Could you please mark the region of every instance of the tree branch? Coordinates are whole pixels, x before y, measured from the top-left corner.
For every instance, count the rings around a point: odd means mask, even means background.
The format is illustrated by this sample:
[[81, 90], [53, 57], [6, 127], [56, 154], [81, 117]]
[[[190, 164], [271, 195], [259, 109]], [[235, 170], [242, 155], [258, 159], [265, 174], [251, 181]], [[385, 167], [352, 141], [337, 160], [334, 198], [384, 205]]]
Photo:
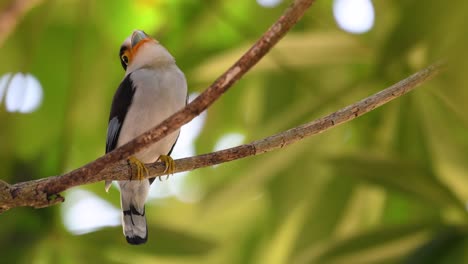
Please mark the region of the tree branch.
[[[106, 180], [128, 180], [129, 166], [123, 159], [141, 150], [147, 145], [157, 141], [192, 119], [207, 108], [237, 80], [255, 64], [285, 33], [303, 14], [305, 9], [314, 1], [305, 1], [297, 0], [284, 14], [242, 58], [216, 81], [201, 95], [186, 107], [146, 133], [118, 149], [88, 164], [69, 173], [37, 180], [18, 183], [13, 185], [0, 181], [0, 212], [19, 206], [30, 206], [38, 208], [50, 206], [65, 201], [58, 193], [75, 186]], [[322, 118], [278, 134], [237, 147], [193, 157], [176, 160], [176, 172], [188, 171], [267, 152], [289, 145], [311, 135], [317, 134], [362, 115], [408, 92], [427, 80], [433, 77], [442, 70], [443, 64], [437, 63], [411, 76], [380, 92]], [[164, 167], [163, 163], [148, 164], [151, 177], [164, 175]]]
[[0, 14], [0, 47], [3, 43], [16, 26], [21, 18], [32, 8], [43, 0], [13, 0]]
[[315, 0], [295, 0], [284, 13], [243, 56], [198, 97], [184, 108], [166, 119], [162, 123], [122, 146], [84, 166], [62, 175], [10, 185], [0, 180], [0, 212], [19, 206], [45, 207], [59, 203], [64, 200], [59, 193], [73, 186], [99, 181], [105, 178], [99, 178], [100, 172], [105, 168], [110, 167], [160, 140], [190, 121], [210, 106], [261, 59], [292, 27], [300, 19]]
[[[291, 144], [313, 135], [318, 134], [344, 123], [354, 119], [407, 93], [438, 74], [444, 67], [444, 63], [436, 63], [375, 94], [326, 116], [294, 128], [263, 139], [235, 147], [203, 155], [175, 160], [176, 166], [175, 172], [191, 171], [195, 169], [214, 165], [268, 152]], [[45, 187], [52, 182], [63, 190], [79, 185], [87, 184], [105, 180], [128, 180], [130, 168], [125, 160], [107, 167], [93, 177], [79, 181], [73, 180], [70, 175], [55, 176], [33, 181], [24, 182], [13, 185], [0, 181], [0, 209], [6, 210], [14, 207], [23, 206], [44, 207], [63, 202], [64, 198], [57, 194], [53, 198], [48, 195], [42, 198], [45, 194]], [[159, 161], [148, 165], [149, 177], [164, 176], [165, 165]]]
[[[88, 164], [83, 167], [66, 174], [74, 179], [83, 178], [89, 179], [111, 164], [127, 158], [161, 139], [190, 121], [209, 107], [266, 54], [291, 28], [304, 14], [305, 12], [315, 0], [296, 0], [286, 11], [240, 59], [224, 73], [209, 87], [199, 96], [184, 108], [165, 120], [160, 124], [124, 145]], [[46, 186], [46, 192], [50, 194], [58, 193], [64, 190], [60, 186], [52, 183]]]
[[[430, 80], [446, 67], [444, 63], [436, 63], [422, 70], [379, 92], [328, 115], [313, 121], [268, 137], [235, 147], [202, 155], [175, 160], [176, 166], [175, 172], [182, 172], [215, 165], [247, 157], [261, 154], [282, 148], [310, 136], [324, 132], [334, 127], [352, 120], [377, 108], [411, 91], [426, 81]], [[129, 166], [125, 160], [113, 167], [109, 167], [101, 171], [97, 180], [92, 182], [107, 180], [128, 180], [129, 170]], [[150, 164], [146, 164], [149, 170], [148, 178], [160, 176], [164, 176], [165, 165], [161, 162], [157, 162]]]

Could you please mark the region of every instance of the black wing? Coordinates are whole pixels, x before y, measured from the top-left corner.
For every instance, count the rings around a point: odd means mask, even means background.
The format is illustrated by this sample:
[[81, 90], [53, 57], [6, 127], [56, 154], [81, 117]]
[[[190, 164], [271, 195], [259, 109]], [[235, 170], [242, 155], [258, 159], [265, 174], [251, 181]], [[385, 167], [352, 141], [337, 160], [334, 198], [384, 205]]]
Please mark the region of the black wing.
[[122, 125], [124, 121], [125, 117], [132, 102], [133, 97], [135, 90], [134, 86], [129, 74], [122, 82], [118, 88], [114, 96], [111, 108], [109, 119], [107, 135], [106, 146], [106, 154], [116, 148], [117, 143]]

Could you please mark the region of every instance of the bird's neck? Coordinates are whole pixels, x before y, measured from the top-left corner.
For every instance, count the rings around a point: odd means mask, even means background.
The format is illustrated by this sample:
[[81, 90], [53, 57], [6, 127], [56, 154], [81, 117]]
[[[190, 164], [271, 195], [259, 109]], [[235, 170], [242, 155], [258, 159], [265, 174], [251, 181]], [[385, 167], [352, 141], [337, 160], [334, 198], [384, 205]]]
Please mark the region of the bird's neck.
[[175, 60], [172, 56], [163, 46], [159, 45], [145, 45], [140, 48], [138, 53], [134, 58], [133, 63], [127, 68], [127, 72], [132, 72], [135, 70], [142, 68], [156, 68], [161, 67], [170, 66], [175, 64]]

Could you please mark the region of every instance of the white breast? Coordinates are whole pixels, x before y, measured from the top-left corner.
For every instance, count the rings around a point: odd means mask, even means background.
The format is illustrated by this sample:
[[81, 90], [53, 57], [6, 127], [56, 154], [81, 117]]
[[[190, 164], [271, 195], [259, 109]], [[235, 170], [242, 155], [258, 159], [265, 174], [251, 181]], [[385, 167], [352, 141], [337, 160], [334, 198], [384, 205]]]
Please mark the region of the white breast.
[[[145, 68], [134, 71], [131, 76], [135, 90], [132, 103], [126, 116], [121, 129], [117, 146], [124, 144], [160, 123], [168, 117], [185, 106], [187, 91], [187, 86], [185, 78], [183, 74], [175, 64], [151, 68]], [[178, 137], [179, 129], [153, 145], [134, 156], [141, 161], [147, 163], [153, 162], [161, 155], [166, 155], [170, 150]]]

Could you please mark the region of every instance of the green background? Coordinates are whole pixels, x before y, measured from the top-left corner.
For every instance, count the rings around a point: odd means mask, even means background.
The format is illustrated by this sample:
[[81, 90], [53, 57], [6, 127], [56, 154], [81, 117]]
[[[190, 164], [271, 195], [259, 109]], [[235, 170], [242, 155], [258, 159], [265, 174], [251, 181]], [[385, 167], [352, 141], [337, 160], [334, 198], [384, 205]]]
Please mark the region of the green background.
[[[66, 229], [63, 220], [64, 204], [43, 209], [15, 208], [0, 215], [0, 250], [2, 262], [9, 263], [376, 263], [468, 263], [468, 218], [466, 207], [468, 196], [468, 91], [467, 86], [468, 2], [460, 0], [446, 1], [374, 1], [376, 20], [372, 31], [362, 35], [352, 35], [339, 29], [334, 21], [331, 0], [317, 0], [301, 21], [260, 63], [209, 109], [203, 128], [195, 143], [196, 154], [211, 152], [220, 138], [229, 133], [243, 134], [247, 142], [277, 133], [327, 114], [378, 91], [441, 59], [448, 60], [448, 70], [413, 92], [362, 117], [278, 151], [191, 172], [186, 179], [184, 188], [200, 193], [196, 202], [184, 202], [173, 196], [149, 201], [146, 207], [150, 235], [148, 243], [139, 247], [127, 245], [120, 226], [109, 227], [82, 235], [74, 235]], [[197, 1], [193, 0], [54, 0], [36, 0], [1, 45], [0, 75], [10, 72], [29, 72], [38, 78], [44, 90], [44, 100], [38, 110], [30, 114], [9, 113], [0, 101], [0, 179], [12, 183], [61, 174], [90, 162], [103, 154], [111, 98], [124, 73], [117, 57], [121, 42], [136, 28], [143, 29], [170, 50], [188, 79], [189, 92], [201, 92], [229, 66], [278, 18], [289, 3], [285, 2], [274, 8], [264, 8], [252, 0]], [[103, 182], [80, 187], [119, 207], [118, 190], [104, 193]], [[1, 13], [15, 0], [1, 0]]]

